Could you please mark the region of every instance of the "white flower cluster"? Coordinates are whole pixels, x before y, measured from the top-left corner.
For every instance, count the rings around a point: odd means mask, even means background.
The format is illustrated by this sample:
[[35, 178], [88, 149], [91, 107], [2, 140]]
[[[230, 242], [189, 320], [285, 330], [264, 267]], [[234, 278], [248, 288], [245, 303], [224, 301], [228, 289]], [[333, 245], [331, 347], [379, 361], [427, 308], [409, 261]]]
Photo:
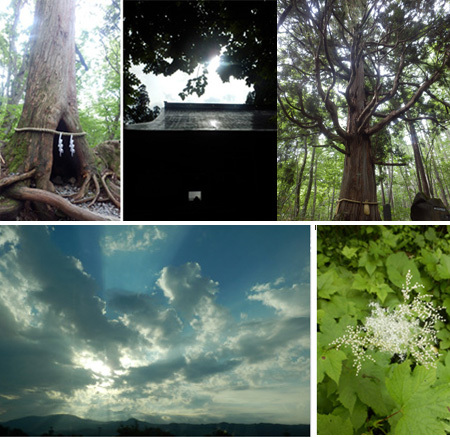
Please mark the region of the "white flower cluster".
[[416, 363], [428, 367], [435, 367], [438, 354], [435, 348], [437, 341], [436, 333], [434, 326], [438, 320], [446, 321], [438, 312], [444, 309], [440, 307], [434, 307], [432, 303], [425, 300], [429, 295], [418, 295], [408, 304], [411, 291], [424, 286], [417, 283], [411, 287], [411, 274], [409, 270], [406, 276], [406, 283], [402, 291], [404, 302], [391, 309], [382, 307], [377, 303], [370, 303], [372, 310], [370, 316], [366, 318], [364, 326], [348, 326], [344, 335], [330, 343], [337, 348], [349, 346], [354, 356], [354, 366], [357, 370], [356, 374], [358, 375], [365, 360], [376, 360], [366, 352], [374, 349], [392, 354], [397, 354], [401, 359], [405, 359], [409, 353], [415, 359]]

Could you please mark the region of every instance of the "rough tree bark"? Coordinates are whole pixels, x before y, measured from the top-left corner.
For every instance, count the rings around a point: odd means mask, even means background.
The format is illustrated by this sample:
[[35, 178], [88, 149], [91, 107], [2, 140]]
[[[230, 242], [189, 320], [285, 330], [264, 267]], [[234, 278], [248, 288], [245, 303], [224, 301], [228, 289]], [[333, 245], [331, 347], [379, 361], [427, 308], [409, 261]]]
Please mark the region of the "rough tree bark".
[[339, 203], [336, 210], [335, 220], [381, 220], [377, 205], [375, 170], [375, 165], [371, 148], [370, 137], [359, 132], [360, 123], [359, 121], [364, 111], [366, 100], [364, 85], [364, 62], [361, 49], [358, 49], [357, 40], [354, 49], [352, 62], [355, 66], [353, 73], [353, 79], [349, 84], [347, 92], [348, 109], [346, 151], [343, 176], [339, 198]]
[[75, 152], [72, 157], [68, 147], [69, 137], [64, 136], [64, 151], [61, 158], [56, 150], [57, 140], [55, 133], [20, 129], [29, 128], [54, 130], [75, 133], [83, 133], [79, 117], [76, 94], [75, 57], [75, 0], [37, 0], [31, 39], [30, 64], [24, 106], [17, 130], [5, 150], [5, 156], [10, 172], [21, 173], [35, 169], [34, 179], [35, 185], [38, 189], [54, 192], [54, 187], [50, 179], [55, 166], [61, 166], [60, 171], [68, 170], [79, 183], [90, 179], [93, 169], [93, 159], [85, 136], [74, 136]]

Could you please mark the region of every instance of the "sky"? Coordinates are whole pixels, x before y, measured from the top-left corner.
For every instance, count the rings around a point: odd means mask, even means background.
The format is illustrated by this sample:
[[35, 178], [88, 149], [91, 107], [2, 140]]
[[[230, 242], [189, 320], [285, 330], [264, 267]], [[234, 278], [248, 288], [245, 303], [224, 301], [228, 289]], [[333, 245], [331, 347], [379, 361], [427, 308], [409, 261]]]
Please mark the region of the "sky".
[[[163, 109], [165, 102], [183, 102], [179, 95], [186, 86], [188, 80], [196, 77], [202, 74], [201, 63], [197, 70], [192, 75], [179, 71], [170, 76], [147, 74], [143, 72], [144, 65], [131, 67], [131, 72], [135, 74], [144, 85], [145, 85], [150, 98], [150, 107], [158, 106]], [[186, 97], [184, 102], [197, 103], [231, 103], [244, 104], [249, 92], [253, 91], [253, 86], [249, 87], [246, 84], [244, 79], [240, 80], [231, 77], [229, 82], [223, 83], [216, 71], [220, 63], [220, 56], [217, 56], [210, 60], [208, 68], [208, 84], [203, 95], [199, 97], [195, 94]]]
[[0, 422], [29, 415], [70, 414], [97, 420], [126, 420], [131, 417], [152, 422], [215, 423], [219, 422], [309, 424], [310, 396], [310, 239], [308, 226], [292, 225], [225, 226], [47, 225], [0, 226]]

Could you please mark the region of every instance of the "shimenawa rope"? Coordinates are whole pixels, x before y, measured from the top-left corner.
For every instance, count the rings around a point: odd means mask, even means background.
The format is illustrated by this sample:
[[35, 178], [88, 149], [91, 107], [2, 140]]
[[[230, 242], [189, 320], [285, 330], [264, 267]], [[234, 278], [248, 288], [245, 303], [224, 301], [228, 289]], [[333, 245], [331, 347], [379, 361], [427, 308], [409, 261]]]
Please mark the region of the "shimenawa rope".
[[366, 215], [370, 215], [370, 210], [369, 205], [378, 205], [378, 202], [361, 201], [351, 200], [353, 199], [342, 198], [337, 201], [337, 205], [335, 215], [338, 213], [339, 205], [340, 207], [340, 202], [345, 201], [352, 203], [364, 204], [364, 214]]
[[67, 132], [63, 132], [51, 129], [46, 128], [26, 127], [24, 128], [15, 128], [15, 131], [19, 132], [22, 131], [47, 132], [45, 133], [59, 134], [68, 136], [72, 135], [73, 136], [83, 136], [87, 134], [86, 132], [73, 133]]

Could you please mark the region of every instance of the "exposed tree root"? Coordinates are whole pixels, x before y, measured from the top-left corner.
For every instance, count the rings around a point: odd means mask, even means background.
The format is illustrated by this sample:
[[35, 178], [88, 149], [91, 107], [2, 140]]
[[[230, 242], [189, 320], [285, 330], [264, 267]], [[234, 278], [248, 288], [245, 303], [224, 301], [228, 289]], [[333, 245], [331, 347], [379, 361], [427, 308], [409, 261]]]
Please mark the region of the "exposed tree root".
[[[112, 220], [118, 220], [115, 218], [94, 213], [86, 209], [77, 206], [75, 204], [88, 203], [88, 208], [98, 202], [110, 202], [120, 209], [120, 188], [111, 180], [107, 182], [106, 180], [109, 176], [113, 178], [117, 176], [112, 170], [104, 171], [99, 184], [99, 178], [94, 174], [90, 173], [86, 175], [82, 185], [78, 192], [72, 195], [65, 197], [70, 197], [70, 201], [65, 199], [63, 196], [44, 190], [34, 188], [30, 188], [18, 183], [31, 178], [35, 175], [37, 169], [33, 169], [25, 173], [0, 178], [0, 191], [2, 195], [11, 199], [11, 201], [31, 201], [48, 205], [57, 209], [68, 216], [76, 220], [93, 220], [97, 221]], [[13, 214], [12, 208], [17, 212], [19, 211], [18, 206], [10, 206], [5, 204], [3, 209], [7, 212], [3, 216], [8, 217]], [[92, 195], [85, 197], [88, 192], [92, 180], [96, 191]]]
[[36, 171], [36, 169], [34, 169], [30, 171], [22, 174], [16, 175], [8, 176], [4, 178], [0, 179], [0, 189], [8, 186], [20, 181], [26, 180], [34, 175]]
[[99, 198], [100, 192], [100, 186], [96, 176], [94, 175], [93, 174], [93, 179], [95, 187], [95, 193], [94, 197], [90, 203], [89, 203], [88, 207], [92, 206], [97, 200]]
[[86, 194], [89, 188], [89, 185], [92, 178], [92, 173], [88, 173], [84, 175], [84, 180], [81, 186], [79, 192], [72, 196], [68, 196], [70, 197], [76, 202], [81, 200]]
[[68, 216], [77, 220], [99, 221], [114, 220], [112, 218], [93, 213], [89, 211], [76, 206], [67, 200], [56, 194], [47, 191], [34, 188], [30, 188], [21, 186], [14, 186], [5, 190], [5, 195], [14, 199], [26, 201], [26, 200], [44, 203], [59, 209]]
[[119, 199], [115, 197], [115, 196], [111, 191], [106, 182], [106, 177], [114, 175], [114, 172], [110, 171], [106, 171], [103, 175], [101, 179], [102, 184], [110, 200], [114, 203], [116, 207], [120, 209], [120, 203]]

